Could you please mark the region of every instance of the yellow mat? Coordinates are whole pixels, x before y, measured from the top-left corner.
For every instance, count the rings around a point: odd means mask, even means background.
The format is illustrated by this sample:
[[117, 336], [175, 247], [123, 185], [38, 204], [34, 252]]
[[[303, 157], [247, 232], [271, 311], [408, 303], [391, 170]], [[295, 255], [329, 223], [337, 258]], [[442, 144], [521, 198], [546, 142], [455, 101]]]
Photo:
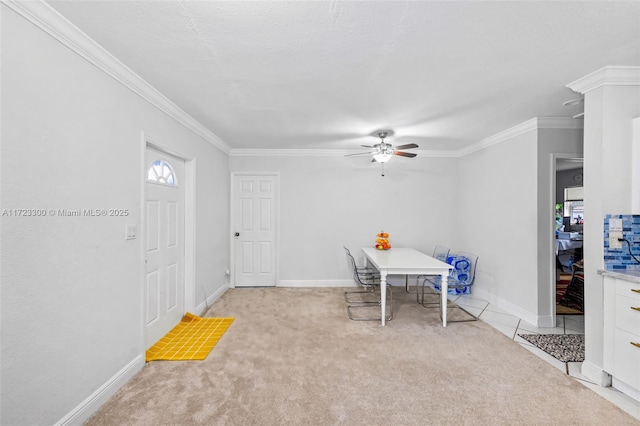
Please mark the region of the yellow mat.
[[163, 360], [204, 360], [234, 320], [234, 318], [205, 318], [197, 316], [187, 312], [180, 323], [150, 348], [146, 352], [146, 361]]

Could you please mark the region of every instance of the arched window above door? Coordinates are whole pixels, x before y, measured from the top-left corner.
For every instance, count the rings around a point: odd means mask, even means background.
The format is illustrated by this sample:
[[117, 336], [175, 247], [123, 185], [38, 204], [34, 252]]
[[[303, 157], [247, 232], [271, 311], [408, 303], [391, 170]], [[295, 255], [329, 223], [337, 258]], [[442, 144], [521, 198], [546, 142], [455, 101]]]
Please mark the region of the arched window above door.
[[158, 159], [153, 162], [149, 168], [147, 174], [147, 181], [171, 186], [176, 186], [178, 185], [176, 177], [172, 166], [168, 162], [164, 160]]

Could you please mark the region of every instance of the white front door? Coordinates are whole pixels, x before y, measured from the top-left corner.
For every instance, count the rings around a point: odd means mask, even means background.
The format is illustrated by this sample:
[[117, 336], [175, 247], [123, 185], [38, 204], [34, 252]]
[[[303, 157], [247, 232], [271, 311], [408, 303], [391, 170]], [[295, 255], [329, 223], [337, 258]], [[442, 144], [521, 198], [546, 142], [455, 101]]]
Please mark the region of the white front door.
[[184, 314], [184, 210], [185, 198], [184, 161], [180, 159], [147, 147], [146, 156], [147, 174], [145, 216], [145, 255], [146, 269], [144, 295], [145, 308], [145, 347], [149, 348], [180, 322]]
[[276, 286], [277, 229], [278, 201], [278, 179], [276, 174], [254, 175], [235, 174], [233, 181], [234, 199], [233, 203], [234, 211], [232, 232], [234, 233], [234, 279], [236, 287], [251, 286]]

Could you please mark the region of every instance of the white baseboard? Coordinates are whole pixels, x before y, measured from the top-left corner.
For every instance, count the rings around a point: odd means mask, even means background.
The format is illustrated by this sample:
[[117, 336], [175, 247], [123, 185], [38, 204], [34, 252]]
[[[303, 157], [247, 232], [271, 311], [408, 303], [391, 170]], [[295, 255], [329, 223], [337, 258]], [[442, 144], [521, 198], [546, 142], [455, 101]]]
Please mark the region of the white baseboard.
[[144, 367], [145, 363], [144, 354], [140, 354], [130, 362], [92, 394], [59, 421], [55, 423], [56, 426], [69, 425], [81, 425], [88, 419], [123, 386], [137, 373]]
[[228, 283], [222, 286], [211, 295], [206, 298], [206, 302], [203, 302], [196, 307], [196, 315], [202, 315], [208, 308], [210, 306], [226, 292], [230, 288]]
[[514, 304], [474, 286], [471, 290], [472, 294], [490, 303], [495, 305], [509, 313], [525, 321], [530, 324], [540, 327], [550, 327], [550, 325], [542, 325], [545, 324], [550, 324], [551, 317], [540, 317]]
[[612, 387], [620, 391], [626, 395], [639, 402], [640, 402], [640, 390], [634, 388], [624, 383], [619, 381], [614, 377], [612, 380]]
[[353, 280], [280, 280], [276, 286], [279, 287], [298, 287], [302, 288], [306, 287], [310, 288], [331, 287], [355, 287], [356, 285]]
[[581, 366], [581, 374], [594, 383], [598, 385], [603, 387], [607, 387], [611, 386], [612, 381], [612, 377], [607, 373], [601, 367], [594, 364], [588, 360], [584, 360]]

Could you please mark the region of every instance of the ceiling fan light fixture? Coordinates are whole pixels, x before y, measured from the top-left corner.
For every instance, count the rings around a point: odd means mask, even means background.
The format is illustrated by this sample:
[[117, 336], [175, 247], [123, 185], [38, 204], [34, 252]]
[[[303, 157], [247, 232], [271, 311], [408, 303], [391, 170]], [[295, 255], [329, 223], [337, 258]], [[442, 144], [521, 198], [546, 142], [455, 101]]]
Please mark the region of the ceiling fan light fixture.
[[388, 160], [392, 158], [393, 155], [387, 152], [380, 152], [373, 154], [373, 159], [377, 162], [383, 163], [388, 161]]

